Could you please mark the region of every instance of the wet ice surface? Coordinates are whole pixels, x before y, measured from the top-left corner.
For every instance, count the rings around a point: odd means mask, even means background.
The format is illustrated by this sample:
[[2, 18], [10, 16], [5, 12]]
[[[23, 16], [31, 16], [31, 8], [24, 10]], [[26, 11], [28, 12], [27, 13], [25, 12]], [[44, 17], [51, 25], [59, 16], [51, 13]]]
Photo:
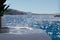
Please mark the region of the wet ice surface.
[[3, 40], [50, 40], [49, 36], [43, 31], [44, 30], [34, 28], [26, 27], [21, 27], [13, 28], [13, 27], [9, 29], [9, 33], [0, 33], [0, 39]]

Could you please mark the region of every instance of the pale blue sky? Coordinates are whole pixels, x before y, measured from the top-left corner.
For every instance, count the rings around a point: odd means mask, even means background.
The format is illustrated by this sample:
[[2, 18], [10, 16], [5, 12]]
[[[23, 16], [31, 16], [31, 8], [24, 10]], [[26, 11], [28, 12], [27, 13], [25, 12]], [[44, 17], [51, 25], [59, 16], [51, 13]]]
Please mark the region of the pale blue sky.
[[59, 1], [57, 0], [7, 0], [6, 2], [9, 6], [10, 4], [10, 8], [22, 11], [30, 12], [37, 13], [55, 13], [59, 12]]

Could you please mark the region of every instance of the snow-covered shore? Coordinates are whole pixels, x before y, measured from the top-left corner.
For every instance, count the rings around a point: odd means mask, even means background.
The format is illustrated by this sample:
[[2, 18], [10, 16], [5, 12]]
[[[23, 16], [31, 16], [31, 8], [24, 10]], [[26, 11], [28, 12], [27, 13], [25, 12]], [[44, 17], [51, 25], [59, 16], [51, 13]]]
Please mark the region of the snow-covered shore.
[[9, 33], [0, 33], [0, 40], [51, 40], [47, 34], [45, 33], [47, 32], [42, 31], [44, 30], [34, 28], [26, 27], [22, 27], [18, 28], [11, 28], [9, 29]]

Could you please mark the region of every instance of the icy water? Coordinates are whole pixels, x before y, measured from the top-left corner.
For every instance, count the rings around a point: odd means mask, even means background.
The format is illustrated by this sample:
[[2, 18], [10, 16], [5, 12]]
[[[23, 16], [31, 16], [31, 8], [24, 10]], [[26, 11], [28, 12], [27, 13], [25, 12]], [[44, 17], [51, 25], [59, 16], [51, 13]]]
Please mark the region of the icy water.
[[37, 28], [42, 29], [47, 32], [47, 35], [48, 33], [50, 37], [54, 40], [60, 40], [60, 18], [54, 18], [54, 17], [50, 15], [51, 16], [46, 16], [42, 15], [44, 16], [40, 15], [4, 15], [2, 18], [2, 26], [5, 27], [5, 26], [10, 27], [14, 27], [12, 26], [17, 27], [33, 27]]

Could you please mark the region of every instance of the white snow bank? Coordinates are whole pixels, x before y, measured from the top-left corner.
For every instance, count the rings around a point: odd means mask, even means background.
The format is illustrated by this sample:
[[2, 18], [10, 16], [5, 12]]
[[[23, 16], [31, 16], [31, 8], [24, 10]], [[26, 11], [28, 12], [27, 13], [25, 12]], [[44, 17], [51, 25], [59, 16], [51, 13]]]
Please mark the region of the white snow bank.
[[16, 28], [13, 27], [8, 30], [10, 30], [9, 33], [0, 33], [0, 40], [51, 40], [47, 34], [45, 33], [47, 32], [42, 31], [44, 30], [34, 28], [28, 27], [16, 27], [18, 28], [14, 27]]

